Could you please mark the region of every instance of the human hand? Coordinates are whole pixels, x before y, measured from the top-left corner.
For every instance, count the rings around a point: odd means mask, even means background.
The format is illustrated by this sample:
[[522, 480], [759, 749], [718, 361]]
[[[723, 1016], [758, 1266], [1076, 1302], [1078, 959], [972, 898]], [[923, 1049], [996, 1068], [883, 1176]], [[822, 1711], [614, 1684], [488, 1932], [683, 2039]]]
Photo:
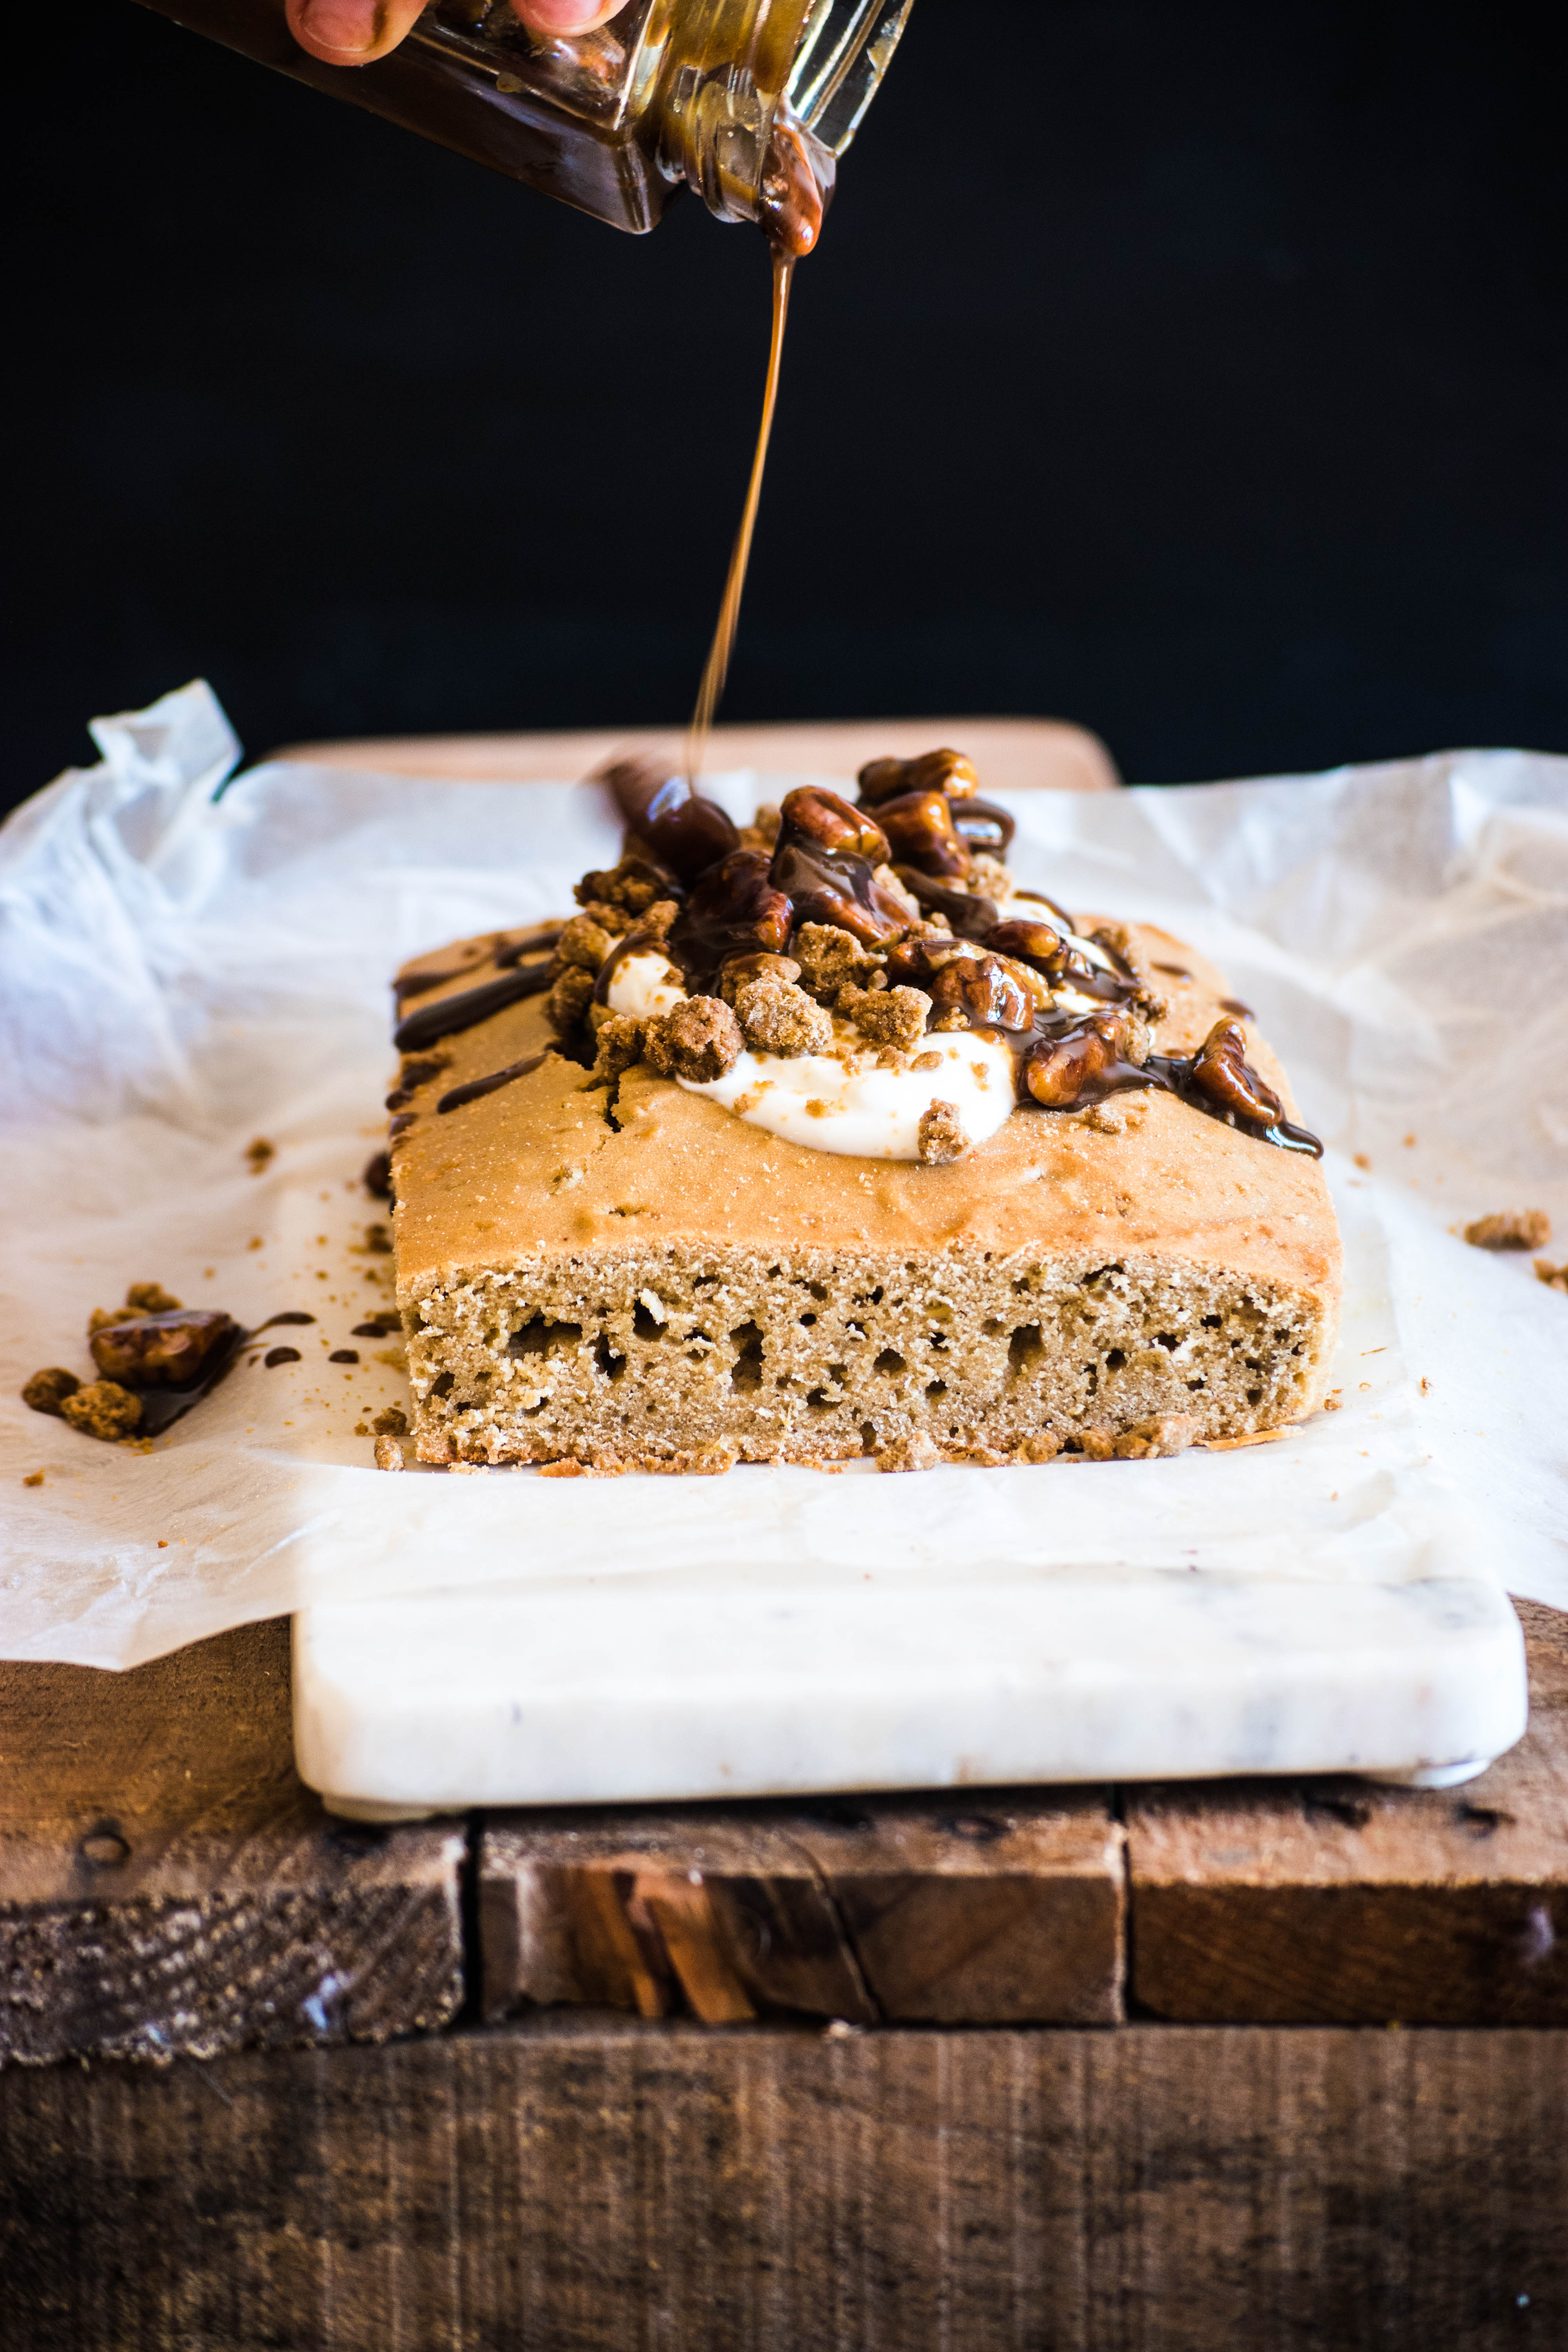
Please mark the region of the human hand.
[[[286, 0], [287, 20], [294, 37], [306, 51], [324, 62], [345, 66], [369, 64], [389, 54], [405, 38], [424, 9], [425, 0]], [[510, 0], [516, 15], [528, 29], [544, 37], [575, 36], [588, 31], [616, 15], [626, 0]]]

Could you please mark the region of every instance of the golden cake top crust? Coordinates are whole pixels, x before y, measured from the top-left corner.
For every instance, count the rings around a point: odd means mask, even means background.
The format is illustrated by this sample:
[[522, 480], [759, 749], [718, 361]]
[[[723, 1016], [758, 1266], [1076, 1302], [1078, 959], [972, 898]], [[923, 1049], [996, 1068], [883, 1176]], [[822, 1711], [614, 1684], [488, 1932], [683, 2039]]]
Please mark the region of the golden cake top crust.
[[[774, 1136], [640, 1065], [621, 1077], [611, 1124], [606, 1087], [558, 1050], [540, 997], [531, 997], [439, 1044], [428, 1058], [441, 1066], [412, 1089], [394, 1146], [398, 1298], [402, 1306], [484, 1269], [509, 1271], [548, 1256], [663, 1246], [1067, 1255], [1155, 1253], [1283, 1283], [1338, 1307], [1341, 1249], [1331, 1203], [1319, 1163], [1203, 1115], [1171, 1093], [1129, 1091], [1083, 1113], [1017, 1108], [991, 1139], [945, 1165], [837, 1156]], [[1130, 927], [1169, 994], [1153, 1042], [1164, 1054], [1191, 1052], [1233, 1007], [1220, 972], [1185, 944], [1152, 927]], [[497, 934], [419, 958], [404, 974], [441, 970], [453, 977], [417, 995], [421, 1008], [469, 988]], [[444, 1115], [435, 1106], [447, 1092], [538, 1055], [537, 1067]], [[1295, 1114], [1282, 1070], [1254, 1026], [1247, 1025], [1247, 1058]]]

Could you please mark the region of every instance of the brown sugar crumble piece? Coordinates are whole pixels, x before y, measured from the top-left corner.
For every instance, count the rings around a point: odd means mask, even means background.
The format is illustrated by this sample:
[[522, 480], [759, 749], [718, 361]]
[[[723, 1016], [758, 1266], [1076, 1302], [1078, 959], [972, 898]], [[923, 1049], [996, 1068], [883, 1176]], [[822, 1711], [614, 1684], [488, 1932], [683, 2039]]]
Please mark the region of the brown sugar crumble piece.
[[1534, 1260], [1534, 1273], [1538, 1281], [1568, 1295], [1568, 1262], [1554, 1267], [1544, 1257]]
[[374, 1416], [372, 1424], [374, 1433], [380, 1436], [405, 1436], [408, 1433], [406, 1414], [401, 1406], [391, 1406]]
[[1490, 1213], [1468, 1223], [1464, 1230], [1464, 1240], [1473, 1246], [1492, 1251], [1521, 1251], [1544, 1247], [1552, 1238], [1551, 1217], [1540, 1209]]
[[911, 1050], [924, 1034], [932, 1000], [921, 990], [903, 985], [876, 992], [859, 989], [849, 983], [839, 993], [837, 1009], [852, 1023], [862, 1036], [877, 1046]]
[[744, 1047], [744, 1038], [734, 1012], [718, 998], [695, 996], [647, 1024], [643, 1053], [650, 1066], [661, 1076], [685, 1078], [695, 1084], [711, 1083], [728, 1074]]
[[971, 1140], [955, 1106], [949, 1102], [938, 1100], [931, 1103], [920, 1120], [918, 1133], [919, 1159], [927, 1165], [945, 1164], [960, 1159], [971, 1147]]
[[132, 1283], [127, 1289], [126, 1306], [142, 1315], [155, 1315], [181, 1311], [184, 1303], [157, 1282]]
[[25, 1475], [21, 1482], [25, 1487], [41, 1487], [45, 1483], [45, 1473], [41, 1470]]
[[374, 1450], [375, 1465], [379, 1471], [400, 1472], [405, 1468], [405, 1449], [397, 1438], [389, 1434], [383, 1434], [376, 1438]]
[[808, 921], [801, 926], [793, 941], [795, 955], [800, 963], [802, 984], [813, 993], [832, 1003], [846, 985], [864, 985], [879, 967], [876, 958], [867, 953], [854, 935], [837, 927]]
[[754, 1051], [792, 1057], [827, 1052], [833, 1043], [833, 1025], [829, 1013], [800, 986], [763, 974], [742, 986], [734, 998], [734, 1012], [746, 1045]]
[[107, 1379], [82, 1385], [62, 1401], [61, 1416], [73, 1427], [92, 1437], [110, 1442], [129, 1435], [140, 1426], [143, 1411], [142, 1400], [129, 1390]]
[[63, 1402], [79, 1390], [82, 1385], [78, 1376], [65, 1368], [52, 1367], [41, 1370], [31, 1377], [21, 1390], [22, 1400], [32, 1411], [63, 1418]]

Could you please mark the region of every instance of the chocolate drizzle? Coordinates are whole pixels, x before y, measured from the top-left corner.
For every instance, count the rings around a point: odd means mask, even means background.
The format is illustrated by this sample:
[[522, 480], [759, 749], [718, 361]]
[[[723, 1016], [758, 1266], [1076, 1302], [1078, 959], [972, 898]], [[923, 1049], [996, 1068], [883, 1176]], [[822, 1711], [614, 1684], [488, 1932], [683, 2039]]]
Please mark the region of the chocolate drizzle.
[[436, 1106], [437, 1115], [447, 1114], [500, 1089], [542, 1066], [548, 1055], [542, 1051], [520, 1060], [505, 1068], [452, 1088], [440, 1097]]
[[509, 971], [479, 985], [419, 1009], [401, 1021], [394, 1031], [393, 1045], [401, 1053], [418, 1053], [450, 1035], [463, 1033], [514, 1003], [549, 989], [554, 975], [548, 961], [538, 965]]

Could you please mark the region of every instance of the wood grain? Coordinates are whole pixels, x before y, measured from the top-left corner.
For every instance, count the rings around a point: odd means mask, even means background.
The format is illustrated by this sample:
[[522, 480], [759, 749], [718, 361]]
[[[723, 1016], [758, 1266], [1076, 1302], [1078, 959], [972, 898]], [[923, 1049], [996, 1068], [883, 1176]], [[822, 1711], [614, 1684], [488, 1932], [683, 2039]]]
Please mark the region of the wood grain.
[[6, 2352], [1476, 2352], [1568, 2340], [1568, 2034], [1126, 2027], [1121, 2032], [739, 2030], [571, 2021], [365, 2049], [249, 2054], [153, 2072], [109, 2063], [0, 2075], [0, 2264]]
[[[974, 758], [986, 791], [1100, 791], [1117, 788], [1121, 779], [1102, 742], [1082, 728], [1050, 719], [937, 719], [794, 723], [715, 728], [707, 765], [711, 773], [751, 767], [771, 774], [849, 775], [874, 756], [909, 757], [951, 742]], [[587, 777], [614, 757], [668, 751], [679, 759], [683, 737], [679, 725], [552, 734], [497, 734], [338, 740], [287, 746], [272, 758], [372, 772], [466, 782], [558, 782]]]
[[1284, 1784], [1253, 1781], [1129, 1792], [1126, 1810], [1131, 1894], [1133, 2000], [1146, 2013], [1184, 2021], [1568, 2024], [1568, 1616], [1521, 1601], [1531, 1673], [1531, 1724], [1524, 1741], [1476, 1780], [1447, 1793], [1386, 1790], [1352, 1778]]
[[44, 2061], [82, 2053], [210, 2054], [251, 2044], [370, 2039], [439, 2026], [455, 2015], [464, 1997], [458, 1898], [463, 1829], [440, 1823], [387, 1831], [333, 1822], [293, 1772], [286, 1621], [241, 1629], [121, 1675], [71, 1666], [0, 1664], [0, 2060]]
[[684, 2011], [715, 2025], [785, 2012], [849, 2021], [1113, 2023], [1122, 2015], [1122, 1836], [1101, 1791], [1002, 1791], [973, 1798], [859, 1799], [813, 1808], [763, 1805], [502, 1816], [487, 1825], [481, 1852], [480, 1909], [484, 2014], [496, 2018], [526, 2004], [605, 2004], [657, 2018]]

